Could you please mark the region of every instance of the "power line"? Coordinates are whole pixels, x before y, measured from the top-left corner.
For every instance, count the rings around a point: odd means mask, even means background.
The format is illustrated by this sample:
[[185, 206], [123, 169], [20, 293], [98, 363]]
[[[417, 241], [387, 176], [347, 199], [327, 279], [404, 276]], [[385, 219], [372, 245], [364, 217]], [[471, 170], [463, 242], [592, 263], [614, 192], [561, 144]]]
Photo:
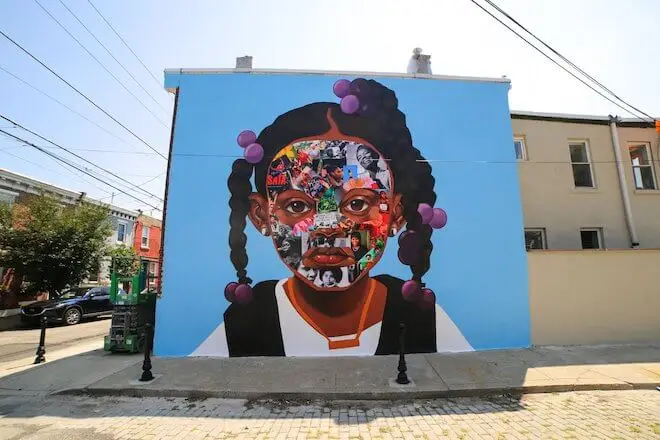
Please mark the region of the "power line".
[[165, 172], [164, 172], [157, 175], [139, 184], [141, 186], [145, 185], [161, 177], [167, 173]]
[[157, 105], [167, 114], [169, 113], [166, 108], [156, 100], [156, 98], [148, 91], [142, 85], [135, 77], [111, 52], [81, 20], [64, 2], [63, 0], [58, 0], [62, 5], [78, 22], [97, 42], [122, 68], [143, 91], [151, 98], [153, 102]]
[[167, 128], [167, 124], [163, 121], [140, 99], [119, 79], [90, 51], [59, 21], [37, 0], [33, 1], [54, 21], [75, 41], [78, 45], [108, 73], [119, 85], [137, 101], [162, 125]]
[[[106, 133], [117, 139], [126, 145], [131, 147], [125, 140], [113, 133], [94, 121], [77, 111], [40, 89], [21, 78], [4, 68], [5, 67], [0, 66], [0, 70], [29, 87], [36, 91], [80, 117], [99, 128]], [[153, 154], [155, 153], [150, 153], [134, 152], [137, 154]]]
[[637, 118], [643, 120], [645, 120], [637, 114], [614, 101], [576, 75], [540, 49], [527, 39], [507, 24], [505, 23], [484, 7], [475, 0], [468, 0], [470, 1], [481, 9], [494, 19], [504, 26], [546, 58], [566, 72], [602, 97], [616, 106]]
[[149, 192], [107, 169], [87, 159], [51, 140], [29, 129], [17, 122], [12, 120], [4, 115], [0, 114], [0, 118], [1, 118], [11, 123], [25, 131], [51, 144], [81, 160], [93, 166], [118, 179], [133, 188], [144, 193], [148, 196], [152, 197], [162, 202], [163, 202], [163, 199]]
[[159, 211], [161, 211], [161, 209], [117, 187], [79, 167], [68, 162], [57, 155], [26, 140], [1, 129], [0, 128], [0, 133], [3, 133], [27, 145], [32, 147], [53, 158], [81, 172], [118, 191], [138, 201]]
[[91, 0], [87, 0], [90, 5], [103, 20], [119, 39], [124, 45], [133, 55], [147, 72], [155, 81], [159, 88], [163, 86], [163, 85], [153, 74], [147, 67], [140, 58], [110, 23], [96, 7]]
[[[441, 159], [419, 159], [415, 162], [436, 163], [461, 164], [547, 164], [574, 164], [570, 161], [546, 161], [524, 160], [463, 160]], [[244, 156], [234, 155], [208, 154], [184, 153], [176, 153], [171, 156], [207, 158], [229, 159], [231, 160], [240, 159]], [[588, 164], [614, 164], [619, 163], [615, 160], [607, 161], [592, 161]], [[660, 158], [656, 159], [649, 158], [648, 162], [656, 162], [660, 163]], [[386, 162], [391, 162], [397, 159], [380, 158]], [[630, 161], [623, 160], [620, 162], [631, 163]], [[264, 157], [264, 159], [272, 159], [272, 157]]]
[[[141, 152], [124, 150], [102, 149], [75, 148], [68, 148], [73, 151], [78, 151], [98, 153], [126, 154], [129, 155], [155, 155], [155, 153], [147, 152]], [[44, 146], [44, 148], [56, 148], [52, 147]]]
[[0, 34], [42, 66], [76, 92], [90, 103], [123, 128], [138, 140], [165, 160], [168, 158], [161, 153], [139, 136], [125, 125], [118, 120], [107, 111], [101, 107], [86, 95], [58, 74], [21, 45], [9, 37], [9, 36], [0, 29]]
[[625, 104], [648, 118], [652, 121], [656, 119], [653, 117], [621, 98], [615, 93], [595, 78], [586, 72], [552, 47], [529, 30], [509, 14], [491, 0], [484, 0], [490, 5], [538, 41], [545, 47], [568, 64], [577, 70], [583, 75], [599, 86], [617, 99]]
[[[0, 151], [6, 154], [30, 164], [62, 176], [70, 177], [62, 173], [46, 167], [38, 163], [29, 160], [25, 158], [9, 152], [2, 149]], [[112, 194], [108, 191], [91, 182], [78, 174], [73, 173], [78, 177], [85, 182], [103, 192], [103, 193]], [[58, 166], [72, 173], [74, 172], [67, 168], [59, 162], [55, 161]], [[16, 147], [21, 147], [24, 145], [20, 144]]]

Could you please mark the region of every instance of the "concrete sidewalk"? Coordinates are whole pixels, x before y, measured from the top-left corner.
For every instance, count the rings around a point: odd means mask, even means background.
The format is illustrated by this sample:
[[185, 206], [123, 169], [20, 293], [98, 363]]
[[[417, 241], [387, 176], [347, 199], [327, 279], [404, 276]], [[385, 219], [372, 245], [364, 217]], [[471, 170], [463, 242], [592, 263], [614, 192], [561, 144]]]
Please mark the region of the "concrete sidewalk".
[[[522, 350], [503, 350], [456, 354], [407, 355], [408, 373], [414, 384], [401, 387], [392, 381], [397, 373], [398, 356], [326, 358], [153, 358], [153, 369], [156, 379], [148, 383], [137, 382], [141, 372], [140, 358], [123, 358], [130, 364], [92, 382], [85, 384], [80, 380], [60, 388], [61, 393], [74, 394], [180, 397], [195, 398], [211, 397], [257, 399], [385, 399], [383, 400], [485, 395], [489, 394], [555, 392], [579, 390], [594, 390], [653, 389], [660, 385], [660, 346], [625, 345], [618, 346], [537, 348]], [[120, 365], [111, 354], [103, 357]], [[114, 368], [104, 364], [98, 373]], [[77, 364], [76, 368], [79, 372], [84, 367]]]

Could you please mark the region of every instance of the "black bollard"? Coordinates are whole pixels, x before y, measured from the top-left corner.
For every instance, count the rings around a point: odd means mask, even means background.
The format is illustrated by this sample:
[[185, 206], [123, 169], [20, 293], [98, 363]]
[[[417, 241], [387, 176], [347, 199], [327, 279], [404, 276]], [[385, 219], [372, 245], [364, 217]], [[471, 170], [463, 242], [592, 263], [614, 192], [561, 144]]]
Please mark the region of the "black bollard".
[[41, 325], [40, 337], [38, 349], [37, 348], [34, 364], [42, 363], [46, 361], [45, 356], [44, 356], [46, 352], [45, 347], [45, 336], [47, 324], [47, 317], [43, 316], [40, 321]]
[[150, 357], [151, 349], [152, 351], [153, 328], [152, 324], [148, 323], [145, 326], [145, 338], [146, 338], [144, 346], [144, 359], [142, 367], [143, 371], [139, 381], [144, 382], [150, 381], [154, 379], [153, 375], [151, 371], [152, 366]]
[[404, 323], [400, 323], [399, 330], [399, 359], [398, 370], [399, 372], [395, 382], [402, 385], [411, 383], [407, 375], [407, 368], [405, 358], [405, 351], [404, 344], [405, 334], [406, 328]]

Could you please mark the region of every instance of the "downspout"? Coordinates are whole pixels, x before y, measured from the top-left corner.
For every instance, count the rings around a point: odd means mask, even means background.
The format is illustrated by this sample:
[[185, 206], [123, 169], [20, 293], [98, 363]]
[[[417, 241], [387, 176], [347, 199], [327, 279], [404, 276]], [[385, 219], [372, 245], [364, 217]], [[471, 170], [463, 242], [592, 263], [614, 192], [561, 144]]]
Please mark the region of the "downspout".
[[635, 249], [639, 248], [638, 238], [634, 224], [629, 194], [626, 182], [625, 171], [623, 164], [618, 134], [618, 126], [617, 128], [618, 117], [610, 115], [610, 125], [612, 141], [619, 180], [620, 191], [622, 196], [625, 217], [629, 233], [632, 248]]

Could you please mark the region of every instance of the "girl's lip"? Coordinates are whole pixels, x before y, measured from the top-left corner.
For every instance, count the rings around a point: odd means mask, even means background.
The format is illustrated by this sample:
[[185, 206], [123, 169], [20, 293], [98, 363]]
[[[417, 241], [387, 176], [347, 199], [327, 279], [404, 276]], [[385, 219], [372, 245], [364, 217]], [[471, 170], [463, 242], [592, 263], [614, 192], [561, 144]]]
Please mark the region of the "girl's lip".
[[344, 248], [332, 247], [326, 248], [314, 248], [307, 251], [303, 258], [303, 264], [308, 267], [338, 267], [347, 266], [355, 263], [355, 258], [351, 255], [353, 251], [348, 252]]

